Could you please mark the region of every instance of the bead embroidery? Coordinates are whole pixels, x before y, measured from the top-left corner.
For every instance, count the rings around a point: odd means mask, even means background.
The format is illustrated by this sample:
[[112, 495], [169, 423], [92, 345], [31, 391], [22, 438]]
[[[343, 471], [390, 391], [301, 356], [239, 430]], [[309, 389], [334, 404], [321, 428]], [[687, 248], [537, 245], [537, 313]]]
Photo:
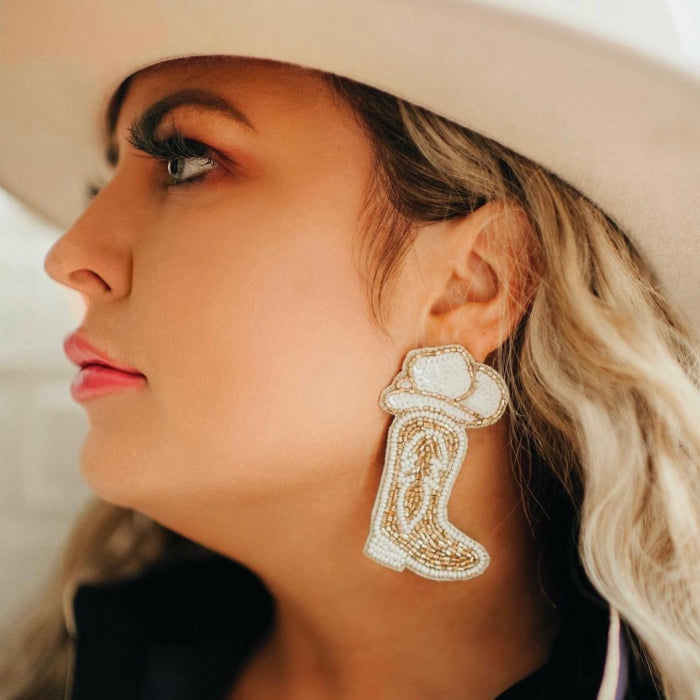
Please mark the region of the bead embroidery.
[[495, 423], [504, 413], [508, 400], [508, 390], [502, 378], [493, 368], [475, 361], [465, 348], [459, 345], [448, 345], [435, 348], [422, 348], [410, 351], [404, 360], [402, 370], [380, 396], [380, 407], [395, 416], [389, 430], [384, 469], [373, 511], [370, 532], [364, 551], [370, 558], [399, 572], [407, 568], [424, 577], [437, 580], [464, 580], [483, 574], [489, 563], [489, 555], [483, 546], [448, 522], [447, 504], [453, 485], [466, 454], [468, 442], [466, 428], [478, 428]]

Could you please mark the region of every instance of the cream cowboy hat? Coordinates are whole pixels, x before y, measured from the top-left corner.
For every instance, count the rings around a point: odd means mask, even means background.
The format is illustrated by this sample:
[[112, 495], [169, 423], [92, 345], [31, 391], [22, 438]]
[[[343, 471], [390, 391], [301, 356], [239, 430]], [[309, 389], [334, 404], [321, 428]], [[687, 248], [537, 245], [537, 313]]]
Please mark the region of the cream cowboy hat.
[[68, 226], [85, 205], [85, 181], [103, 170], [103, 113], [118, 83], [134, 71], [166, 59], [203, 54], [232, 54], [275, 59], [339, 73], [403, 97], [493, 138], [556, 172], [600, 205], [628, 231], [695, 326], [700, 329], [700, 10], [694, 0], [494, 0], [476, 2], [462, 0], [119, 0], [0, 0], [0, 185], [60, 226]]

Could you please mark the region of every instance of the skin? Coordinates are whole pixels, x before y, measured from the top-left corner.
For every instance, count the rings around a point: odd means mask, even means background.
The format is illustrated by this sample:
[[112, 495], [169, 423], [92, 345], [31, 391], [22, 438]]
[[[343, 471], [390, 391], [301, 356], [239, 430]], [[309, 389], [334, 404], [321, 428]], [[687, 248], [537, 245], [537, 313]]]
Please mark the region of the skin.
[[[312, 72], [260, 61], [224, 60], [204, 65], [173, 62], [140, 73], [130, 85], [113, 135], [120, 154], [112, 179], [46, 256], [46, 270], [53, 279], [80, 292], [87, 307], [81, 328], [98, 347], [147, 375], [143, 390], [128, 389], [83, 403], [91, 426], [81, 453], [81, 469], [95, 492], [110, 502], [142, 511], [159, 522], [252, 568], [276, 597], [278, 614], [271, 634], [231, 688], [230, 699], [264, 698], [492, 698], [545, 662], [558, 621], [537, 583], [538, 544], [522, 511], [520, 492], [513, 478], [506, 417], [492, 427], [469, 432], [469, 452], [448, 504], [451, 522], [487, 547], [493, 563], [482, 577], [462, 582], [437, 582], [385, 569], [362, 554], [382, 468], [385, 436], [391, 417], [378, 407], [378, 398], [411, 348], [459, 342], [481, 362], [511, 332], [518, 319], [519, 298], [505, 283], [514, 276], [512, 248], [524, 235], [518, 219], [489, 204], [468, 217], [423, 227], [385, 299], [388, 314], [380, 328], [370, 306], [358, 221], [371, 172], [371, 146], [351, 113]], [[211, 147], [220, 163], [201, 181], [167, 187], [166, 165], [132, 148], [126, 127], [153, 102], [183, 87], [205, 88], [234, 102], [248, 116], [254, 130], [204, 108], [181, 106], [162, 124]]]

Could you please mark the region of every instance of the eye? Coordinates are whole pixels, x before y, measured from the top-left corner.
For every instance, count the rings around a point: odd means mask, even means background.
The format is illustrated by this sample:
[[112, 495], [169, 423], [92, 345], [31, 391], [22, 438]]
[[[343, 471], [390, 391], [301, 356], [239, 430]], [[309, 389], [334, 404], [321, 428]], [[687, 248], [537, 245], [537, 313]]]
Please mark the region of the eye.
[[168, 137], [162, 138], [156, 136], [153, 130], [139, 124], [131, 127], [129, 141], [135, 148], [157, 159], [164, 165], [167, 175], [166, 187], [192, 183], [206, 177], [207, 173], [219, 166], [210, 148], [203, 143], [184, 137], [180, 132], [173, 128], [172, 132]]
[[175, 185], [196, 179], [216, 167], [215, 161], [211, 158], [207, 156], [199, 156], [177, 155], [168, 159], [166, 163], [167, 172], [171, 180], [171, 184]]

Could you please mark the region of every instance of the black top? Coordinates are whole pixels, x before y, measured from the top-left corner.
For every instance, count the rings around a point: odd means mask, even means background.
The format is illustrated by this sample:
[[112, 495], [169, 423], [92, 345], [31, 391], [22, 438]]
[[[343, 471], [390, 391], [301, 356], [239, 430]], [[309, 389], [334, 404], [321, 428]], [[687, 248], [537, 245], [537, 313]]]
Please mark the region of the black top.
[[[74, 602], [76, 633], [76, 660], [74, 669], [72, 700], [223, 700], [245, 662], [268, 631], [274, 618], [274, 601], [256, 575], [229, 559], [217, 557], [154, 566], [135, 579], [79, 587]], [[609, 617], [606, 605], [588, 590], [581, 590], [568, 609], [546, 665], [499, 696], [497, 700], [595, 700], [601, 679], [606, 655]], [[658, 696], [632, 672], [628, 683], [621, 677], [619, 700], [652, 700]], [[625, 662], [622, 671], [626, 677]]]

